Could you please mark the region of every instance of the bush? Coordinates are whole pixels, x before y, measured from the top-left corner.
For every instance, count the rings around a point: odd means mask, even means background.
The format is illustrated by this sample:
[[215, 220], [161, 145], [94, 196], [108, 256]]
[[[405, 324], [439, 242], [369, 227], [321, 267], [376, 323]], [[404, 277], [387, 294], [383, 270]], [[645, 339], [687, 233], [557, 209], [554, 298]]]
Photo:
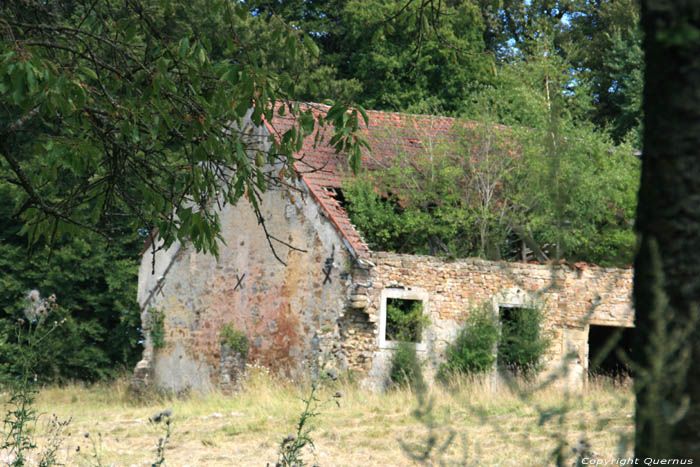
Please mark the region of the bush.
[[421, 366], [414, 344], [407, 342], [399, 342], [393, 353], [391, 361], [390, 378], [393, 387], [409, 386], [415, 389], [423, 388], [424, 383]]
[[249, 340], [245, 333], [236, 329], [229, 323], [222, 326], [220, 330], [220, 343], [229, 347], [233, 350], [236, 351], [246, 358], [249, 350]]
[[483, 373], [491, 370], [495, 361], [494, 351], [498, 340], [498, 328], [492, 312], [487, 305], [485, 305], [470, 312], [455, 341], [448, 345], [446, 352], [446, 362], [441, 365], [438, 376], [444, 380], [454, 373]]
[[550, 343], [549, 337], [541, 332], [544, 315], [540, 307], [532, 308], [512, 308], [507, 320], [502, 317], [501, 334], [498, 350], [498, 363], [499, 367], [524, 375], [537, 373], [541, 368], [541, 360]]

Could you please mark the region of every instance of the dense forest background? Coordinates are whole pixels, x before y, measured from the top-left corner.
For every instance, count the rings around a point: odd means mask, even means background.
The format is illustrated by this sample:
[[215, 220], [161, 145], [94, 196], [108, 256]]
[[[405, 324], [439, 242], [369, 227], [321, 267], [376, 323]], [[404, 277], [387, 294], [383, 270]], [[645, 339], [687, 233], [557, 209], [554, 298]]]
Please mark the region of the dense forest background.
[[[374, 248], [452, 255], [512, 258], [518, 255], [504, 246], [525, 239], [543, 254], [618, 266], [632, 263], [634, 218], [640, 166], [636, 151], [641, 147], [643, 57], [638, 4], [633, 0], [515, 0], [442, 1], [439, 12], [433, 2], [330, 0], [248, 1], [252, 13], [235, 20], [235, 34], [230, 30], [230, 22], [210, 11], [210, 0], [169, 1], [168, 12], [154, 18], [168, 17], [173, 35], [206, 44], [207, 63], [230, 60], [231, 40], [250, 56], [235, 58], [251, 61], [261, 72], [269, 71], [287, 79], [280, 84], [280, 97], [313, 102], [353, 102], [374, 110], [437, 114], [507, 126], [518, 134], [525, 154], [532, 154], [515, 178], [501, 178], [501, 186], [518, 186], [505, 194], [500, 206], [508, 208], [508, 215], [494, 219], [491, 207], [484, 208], [478, 190], [468, 184], [481, 167], [466, 166], [446, 156], [446, 151], [411, 166], [400, 163], [394, 171], [372, 176], [365, 173], [346, 191], [354, 221]], [[39, 373], [42, 383], [76, 378], [90, 382], [132, 368], [140, 355], [139, 312], [136, 301], [136, 277], [143, 241], [152, 226], [119, 210], [88, 212], [103, 228], [99, 232], [68, 230], [59, 235], [45, 235], [47, 242], [34, 242], [17, 187], [8, 177], [0, 177], [0, 372], [10, 375], [15, 371], [15, 356], [22, 351], [14, 330], [26, 306], [27, 292], [37, 289], [43, 297], [56, 293], [58, 304], [55, 319], [67, 319], [42, 360]], [[39, 134], [57, 132], [61, 129], [34, 122], [25, 131], [2, 134], [2, 150], [16, 155], [26, 169], [45, 170], [46, 161], [33, 149]], [[24, 104], [13, 94], [17, 82], [14, 65], [3, 55], [0, 125], [10, 129], [17, 107]], [[309, 53], [289, 53], [287, 44], [280, 44], [280, 30], [302, 31], [314, 40], [304, 44]], [[45, 197], [59, 199], [71, 190], [73, 180], [66, 179], [40, 186]], [[441, 175], [429, 182], [405, 183], [429, 169]], [[384, 185], [401, 204], [380, 198], [372, 187]], [[61, 27], [78, 27], [79, 15], [63, 15]], [[546, 250], [545, 245], [557, 245], [558, 251]], [[507, 167], [495, 167], [515, 177]], [[504, 143], [493, 145], [496, 154]], [[491, 137], [487, 126], [483, 137]]]

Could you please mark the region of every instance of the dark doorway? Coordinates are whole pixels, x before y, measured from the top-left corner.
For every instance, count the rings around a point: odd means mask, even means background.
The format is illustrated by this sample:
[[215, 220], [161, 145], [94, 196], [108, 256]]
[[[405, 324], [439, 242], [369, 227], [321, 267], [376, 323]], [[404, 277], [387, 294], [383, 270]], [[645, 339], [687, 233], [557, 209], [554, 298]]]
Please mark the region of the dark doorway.
[[607, 376], [617, 378], [624, 378], [630, 376], [629, 361], [631, 357], [633, 332], [634, 328], [630, 328], [610, 326], [590, 325], [588, 341], [589, 351], [589, 365], [588, 363], [589, 374]]

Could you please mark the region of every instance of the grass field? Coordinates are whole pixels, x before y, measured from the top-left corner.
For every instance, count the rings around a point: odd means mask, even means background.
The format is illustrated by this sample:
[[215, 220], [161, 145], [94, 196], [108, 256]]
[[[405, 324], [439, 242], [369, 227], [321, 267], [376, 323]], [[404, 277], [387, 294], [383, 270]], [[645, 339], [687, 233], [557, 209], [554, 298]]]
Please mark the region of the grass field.
[[[409, 458], [434, 440], [434, 446], [427, 464], [506, 466], [553, 465], [558, 451], [570, 466], [575, 457], [575, 448], [581, 439], [586, 439], [599, 459], [631, 456], [634, 402], [630, 385], [603, 380], [592, 381], [584, 394], [568, 394], [559, 389], [549, 388], [536, 391], [521, 382], [519, 390], [505, 386], [494, 388], [482, 380], [464, 379], [457, 381], [452, 391], [437, 386], [430, 389], [431, 410], [417, 418], [418, 397], [409, 390], [392, 391], [382, 394], [371, 393], [347, 381], [334, 382], [319, 391], [320, 413], [310, 421], [315, 449], [304, 448], [304, 459], [309, 465], [332, 466], [393, 466], [420, 465], [419, 461]], [[164, 466], [262, 466], [275, 464], [280, 443], [285, 436], [294, 432], [309, 390], [270, 376], [262, 369], [253, 369], [249, 374], [245, 390], [233, 396], [192, 394], [183, 399], [151, 397], [145, 401], [134, 401], [129, 394], [127, 377], [110, 384], [43, 388], [34, 406], [41, 415], [33, 433], [39, 447], [29, 455], [35, 459], [46, 442], [52, 416], [71, 421], [63, 429], [58, 457], [63, 464], [73, 466], [150, 466], [157, 458], [156, 445], [165, 435], [165, 423], [154, 424], [147, 421], [151, 415], [166, 408], [172, 409], [171, 435], [167, 442]], [[342, 398], [333, 397], [340, 389]]]

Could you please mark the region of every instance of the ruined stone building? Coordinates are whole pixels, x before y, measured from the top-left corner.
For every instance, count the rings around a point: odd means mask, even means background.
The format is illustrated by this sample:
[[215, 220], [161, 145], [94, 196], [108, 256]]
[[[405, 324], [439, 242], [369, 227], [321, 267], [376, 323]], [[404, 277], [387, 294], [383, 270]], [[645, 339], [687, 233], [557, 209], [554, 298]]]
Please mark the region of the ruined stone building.
[[[419, 355], [426, 363], [427, 374], [436, 372], [447, 344], [455, 336], [464, 317], [477, 306], [487, 304], [499, 315], [516, 308], [543, 307], [552, 343], [544, 361], [546, 372], [566, 368], [564, 380], [573, 387], [584, 386], [589, 363], [589, 341], [601, 330], [633, 327], [634, 313], [631, 304], [632, 269], [497, 262], [478, 259], [446, 260], [441, 258], [371, 251], [351, 223], [340, 202], [342, 175], [347, 173], [345, 156], [322, 144], [316, 146], [307, 140], [300, 154], [298, 192], [272, 188], [264, 194], [260, 207], [269, 232], [295, 248], [276, 243], [275, 251], [284, 264], [275, 257], [250, 205], [244, 201], [222, 208], [220, 215], [225, 245], [221, 246], [219, 258], [198, 253], [188, 245], [177, 243], [153, 256], [150, 249], [144, 253], [139, 274], [138, 295], [145, 337], [145, 352], [134, 373], [134, 384], [154, 384], [166, 390], [206, 390], [222, 382], [220, 329], [227, 322], [246, 333], [251, 343], [248, 360], [297, 378], [324, 355], [339, 370], [351, 370], [367, 387], [380, 388], [386, 383], [390, 357], [396, 344], [387, 336], [387, 301], [420, 301], [430, 322], [414, 342]], [[417, 116], [383, 112], [369, 112], [370, 127], [364, 130], [373, 152], [364, 163], [370, 166], [377, 161], [389, 161], [399, 151], [418, 151], [427, 130], [430, 136], [449, 136], [454, 121], [450, 118]], [[154, 311], [163, 317], [164, 345], [156, 350], [149, 334]], [[287, 129], [292, 122], [276, 115], [273, 126]], [[264, 141], [272, 129], [255, 127], [254, 131]]]

